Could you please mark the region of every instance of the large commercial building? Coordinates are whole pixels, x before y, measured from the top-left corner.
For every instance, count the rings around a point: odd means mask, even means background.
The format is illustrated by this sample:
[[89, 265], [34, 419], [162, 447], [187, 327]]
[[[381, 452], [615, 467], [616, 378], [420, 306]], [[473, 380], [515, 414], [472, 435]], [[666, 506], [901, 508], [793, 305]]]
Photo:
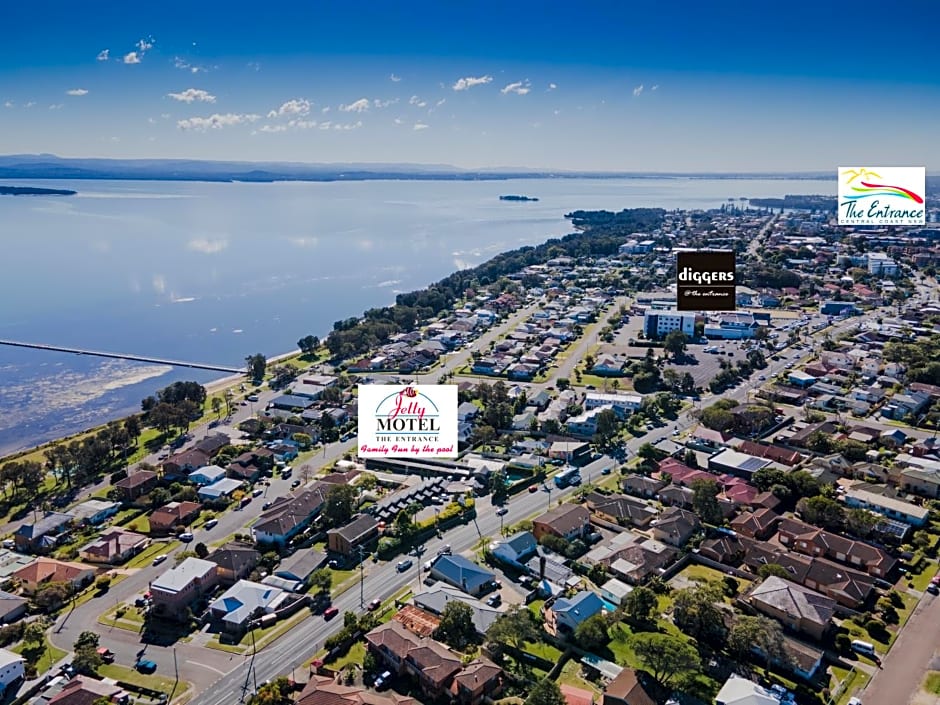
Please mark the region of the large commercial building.
[[681, 331], [691, 338], [694, 334], [696, 317], [696, 313], [673, 311], [646, 311], [644, 318], [644, 333], [647, 338], [655, 339], [664, 337], [673, 331]]

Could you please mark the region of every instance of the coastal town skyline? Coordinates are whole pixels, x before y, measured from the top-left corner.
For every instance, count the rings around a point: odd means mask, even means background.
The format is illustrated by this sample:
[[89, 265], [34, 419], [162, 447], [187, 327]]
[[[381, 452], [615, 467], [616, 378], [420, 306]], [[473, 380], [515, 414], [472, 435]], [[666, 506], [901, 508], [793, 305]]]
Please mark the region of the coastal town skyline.
[[[825, 171], [841, 163], [937, 164], [940, 148], [931, 138], [932, 116], [940, 105], [940, 85], [923, 56], [928, 22], [908, 24], [904, 35], [882, 33], [876, 23], [847, 23], [833, 6], [797, 5], [769, 21], [743, 3], [724, 3], [721, 8], [684, 8], [682, 15], [666, 18], [654, 8], [606, 6], [573, 9], [559, 5], [476, 5], [473, 12], [419, 3], [402, 12], [386, 7], [358, 17], [356, 11], [327, 4], [254, 12], [246, 23], [247, 6], [236, 3], [220, 14], [210, 7], [186, 8], [184, 24], [171, 5], [97, 17], [64, 3], [55, 3], [41, 22], [22, 7], [10, 8], [9, 32], [0, 51], [0, 153], [50, 153], [70, 157], [226, 159], [256, 161], [446, 164], [458, 167], [673, 172]], [[878, 135], [857, 108], [876, 101], [880, 121], [899, 125]], [[862, 61], [848, 48], [876, 45], [880, 61]], [[915, 1], [912, 9], [927, 19], [936, 9]], [[864, 17], [868, 2], [854, 8]], [[733, 32], [734, 42], [716, 41]]]

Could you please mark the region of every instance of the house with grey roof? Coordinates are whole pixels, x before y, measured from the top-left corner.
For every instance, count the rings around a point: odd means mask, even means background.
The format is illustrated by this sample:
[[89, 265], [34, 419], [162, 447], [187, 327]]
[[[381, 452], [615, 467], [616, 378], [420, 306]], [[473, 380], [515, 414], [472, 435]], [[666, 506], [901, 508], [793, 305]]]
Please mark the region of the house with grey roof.
[[258, 618], [263, 615], [273, 613], [289, 599], [289, 594], [276, 587], [245, 580], [240, 580], [209, 605], [209, 611], [213, 618], [219, 620], [225, 630], [237, 633], [247, 628], [250, 621]]
[[431, 577], [458, 588], [471, 595], [480, 595], [490, 587], [495, 577], [494, 573], [459, 555], [445, 555], [439, 557], [434, 563], [430, 571]]
[[803, 586], [776, 576], [769, 576], [761, 582], [753, 586], [744, 599], [756, 609], [778, 620], [782, 625], [795, 632], [802, 632], [820, 641], [830, 626], [837, 604], [834, 599]]
[[187, 557], [180, 564], [169, 570], [152, 582], [150, 587], [153, 603], [152, 613], [156, 616], [183, 621], [187, 620], [187, 613], [190, 607], [209, 593], [218, 583], [217, 565], [213, 562], [192, 557]]
[[436, 587], [415, 596], [412, 600], [415, 606], [436, 615], [441, 615], [449, 602], [459, 602], [468, 606], [473, 610], [472, 620], [478, 633], [483, 635], [500, 615], [500, 610], [485, 605], [482, 601], [469, 597], [461, 591], [453, 588], [442, 586]]
[[322, 567], [326, 561], [328, 554], [312, 549], [299, 549], [291, 555], [284, 558], [270, 576], [265, 577], [262, 582], [270, 585], [274, 585], [293, 592], [303, 592], [309, 585], [314, 572]]
[[604, 603], [601, 597], [595, 593], [587, 590], [583, 590], [571, 598], [559, 597], [550, 605], [544, 605], [545, 628], [548, 633], [554, 636], [569, 636], [573, 634], [579, 625], [594, 615], [600, 614], [604, 607]]

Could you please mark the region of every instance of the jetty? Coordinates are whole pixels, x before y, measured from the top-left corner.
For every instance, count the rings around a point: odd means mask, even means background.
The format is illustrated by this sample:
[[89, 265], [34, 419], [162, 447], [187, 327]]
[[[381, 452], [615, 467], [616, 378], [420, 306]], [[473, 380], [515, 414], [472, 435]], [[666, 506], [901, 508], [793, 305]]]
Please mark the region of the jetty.
[[23, 348], [69, 353], [79, 355], [86, 355], [106, 358], [167, 365], [171, 366], [224, 372], [232, 374], [244, 374], [246, 369], [215, 364], [192, 362], [125, 353], [119, 353], [45, 344], [11, 340], [0, 339], [0, 345]]

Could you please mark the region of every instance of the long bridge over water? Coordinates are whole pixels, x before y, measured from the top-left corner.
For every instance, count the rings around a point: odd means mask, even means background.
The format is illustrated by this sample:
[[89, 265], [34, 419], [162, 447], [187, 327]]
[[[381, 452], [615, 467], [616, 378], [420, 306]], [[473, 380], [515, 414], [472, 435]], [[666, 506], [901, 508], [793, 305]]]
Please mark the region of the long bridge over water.
[[235, 368], [228, 366], [168, 359], [140, 355], [102, 351], [19, 341], [0, 339], [0, 345], [15, 347], [93, 356], [106, 358], [167, 365], [171, 366], [224, 372], [234, 374], [245, 374], [245, 368]]

